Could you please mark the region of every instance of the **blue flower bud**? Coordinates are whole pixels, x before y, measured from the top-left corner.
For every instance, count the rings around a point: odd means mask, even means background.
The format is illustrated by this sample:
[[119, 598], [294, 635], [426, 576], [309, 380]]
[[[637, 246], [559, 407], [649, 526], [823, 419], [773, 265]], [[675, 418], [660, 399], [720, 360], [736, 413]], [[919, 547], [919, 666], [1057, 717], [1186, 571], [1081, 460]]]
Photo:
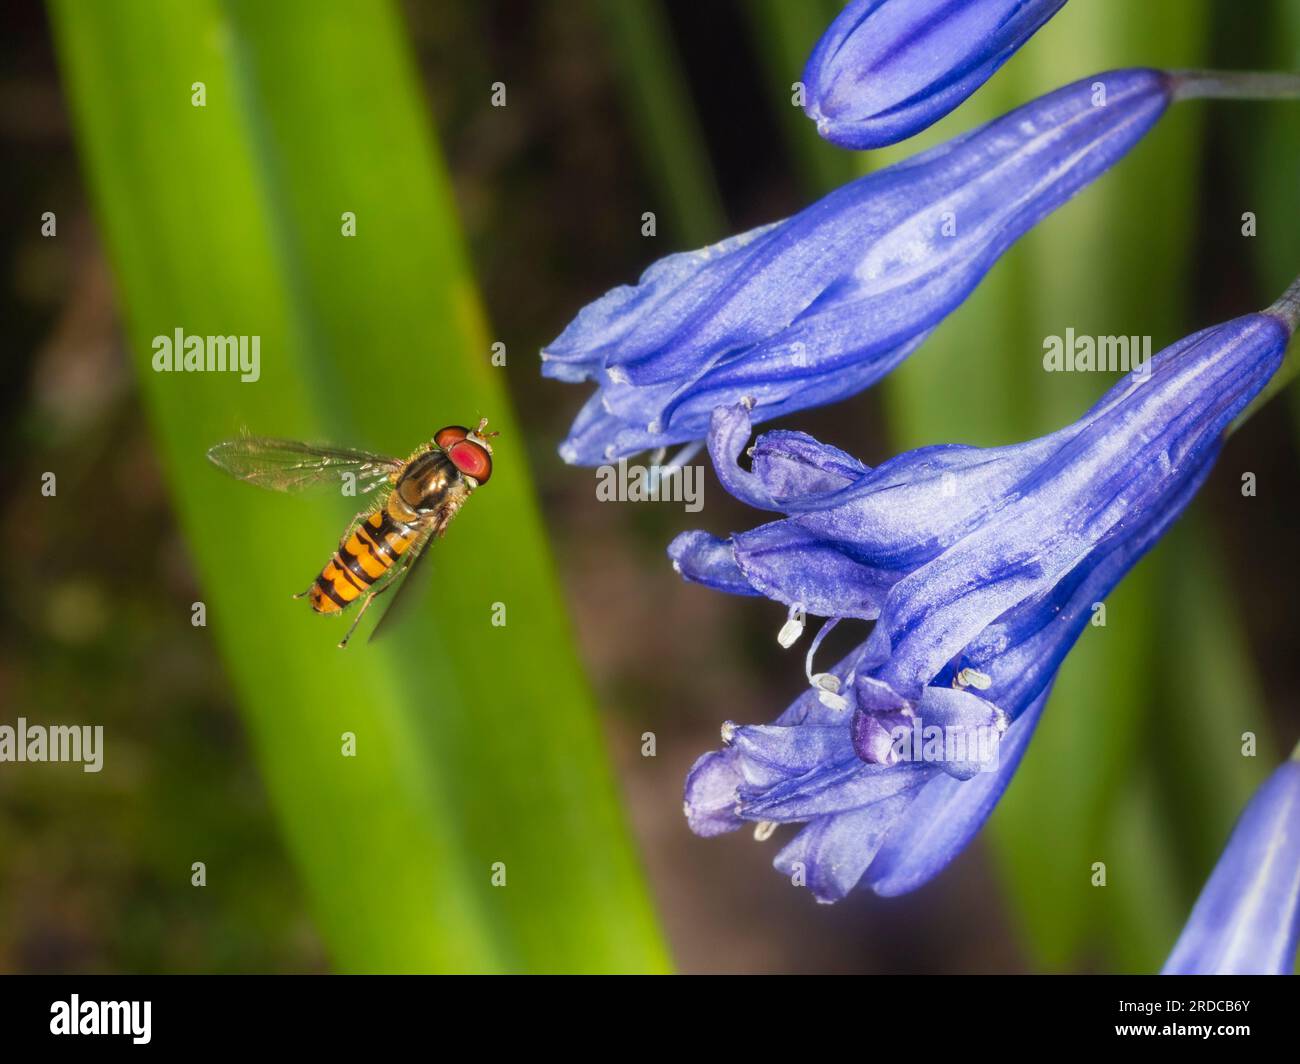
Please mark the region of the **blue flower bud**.
[[873, 149], [906, 139], [948, 114], [984, 83], [1003, 63], [1062, 7], [1066, 0], [852, 0], [838, 16], [815, 47], [802, 77], [806, 90], [805, 112], [815, 121], [821, 137], [849, 149]]

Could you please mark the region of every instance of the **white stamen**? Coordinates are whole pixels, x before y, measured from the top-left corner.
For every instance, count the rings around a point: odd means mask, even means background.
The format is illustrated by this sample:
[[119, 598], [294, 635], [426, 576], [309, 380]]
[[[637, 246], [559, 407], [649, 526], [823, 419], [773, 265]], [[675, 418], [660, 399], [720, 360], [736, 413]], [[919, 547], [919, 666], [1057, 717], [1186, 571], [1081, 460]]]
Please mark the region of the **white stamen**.
[[827, 619], [814, 638], [807, 652], [805, 662], [806, 675], [810, 684], [815, 687], [819, 685], [813, 671], [813, 663], [815, 655], [822, 641], [836, 625], [840, 619], [833, 617]]
[[844, 696], [819, 688], [818, 691], [818, 698], [821, 703], [828, 708], [841, 713], [847, 710], [849, 706], [849, 702]]
[[830, 673], [819, 673], [811, 677], [812, 685], [822, 690], [835, 694], [839, 693], [841, 686], [839, 678]]
[[721, 727], [721, 740], [726, 745], [730, 745], [733, 739], [738, 726], [732, 721], [725, 721]]
[[790, 606], [790, 612], [779, 632], [776, 633], [776, 641], [781, 644], [781, 649], [788, 650], [800, 640], [800, 636], [803, 635], [803, 611], [800, 606]]
[[760, 821], [756, 823], [753, 834], [755, 841], [762, 842], [766, 841], [772, 837], [778, 825], [775, 821]]
[[972, 668], [967, 667], [960, 670], [954, 680], [954, 685], [960, 688], [973, 687], [979, 690], [987, 690], [992, 684], [992, 679], [986, 674]]
[[748, 411], [752, 411], [757, 404], [757, 400], [753, 397], [749, 396], [742, 396], [739, 401], [741, 406]]
[[696, 441], [685, 445], [664, 465], [659, 464], [667, 448], [658, 449], [652, 459], [648, 481], [648, 489], [652, 492], [658, 492], [662, 481], [679, 473], [685, 466], [704, 446], [704, 441]]
[[697, 440], [683, 445], [661, 469], [661, 473], [665, 476], [671, 475], [681, 471], [705, 446], [705, 441]]
[[607, 376], [610, 382], [617, 384], [625, 384], [629, 382], [629, 378], [627, 372], [617, 365], [606, 369]]

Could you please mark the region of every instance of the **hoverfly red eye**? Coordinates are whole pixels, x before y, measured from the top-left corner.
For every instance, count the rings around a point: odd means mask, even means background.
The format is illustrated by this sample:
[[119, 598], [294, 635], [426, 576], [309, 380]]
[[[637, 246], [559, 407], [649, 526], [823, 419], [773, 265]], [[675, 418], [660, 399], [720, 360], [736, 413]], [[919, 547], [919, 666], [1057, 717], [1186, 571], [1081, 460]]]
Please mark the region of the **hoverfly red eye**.
[[492, 469], [491, 457], [483, 446], [462, 438], [460, 441], [452, 443], [448, 451], [449, 458], [463, 474], [474, 478], [480, 485], [487, 482], [491, 475]]
[[453, 425], [442, 428], [435, 434], [434, 441], [436, 445], [444, 450], [448, 449], [457, 441], [465, 439], [469, 435], [469, 430], [463, 426]]

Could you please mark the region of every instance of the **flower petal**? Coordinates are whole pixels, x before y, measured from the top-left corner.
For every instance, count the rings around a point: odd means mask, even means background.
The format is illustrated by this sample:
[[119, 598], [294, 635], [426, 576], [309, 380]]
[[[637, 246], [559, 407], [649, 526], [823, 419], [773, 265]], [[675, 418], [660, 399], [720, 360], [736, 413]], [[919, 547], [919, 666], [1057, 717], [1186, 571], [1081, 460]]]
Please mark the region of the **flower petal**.
[[847, 731], [843, 724], [833, 725], [807, 725], [794, 727], [773, 725], [738, 727], [733, 733], [730, 745], [738, 751], [747, 786], [770, 786], [773, 782], [805, 777], [807, 773], [829, 766], [859, 764]]
[[891, 827], [887, 837], [867, 872], [866, 882], [878, 895], [895, 896], [915, 890], [940, 873], [980, 830], [1013, 777], [1047, 701], [1049, 691], [1044, 691], [1009, 728], [999, 747], [999, 764], [996, 772], [979, 774], [965, 782], [946, 774], [938, 775], [923, 787], [912, 804]]
[[691, 831], [700, 836], [709, 837], [733, 831], [743, 826], [745, 821], [736, 814], [738, 788], [742, 782], [738, 752], [728, 748], [710, 752], [697, 759], [688, 774], [685, 785], [684, 810]]
[[731, 541], [735, 562], [753, 591], [790, 606], [799, 606], [814, 616], [876, 618], [890, 586], [903, 574], [887, 573], [855, 562], [836, 546], [788, 521], [777, 521], [734, 536]]
[[890, 766], [866, 764], [855, 758], [837, 764], [819, 767], [802, 776], [760, 789], [741, 786], [739, 813], [747, 819], [782, 822], [809, 820], [873, 805], [897, 794], [917, 788], [942, 771], [938, 766], [921, 763], [902, 763]]
[[1212, 463], [1208, 460], [1192, 470], [1144, 524], [1131, 529], [1129, 538], [1104, 542], [1048, 592], [1022, 602], [989, 625], [935, 681], [943, 684], [964, 669], [972, 669], [988, 678], [988, 687], [980, 693], [1015, 717], [1050, 684], [1065, 657], [1094, 614], [1094, 608], [1179, 517], [1209, 475]]
[[732, 594], [753, 596], [761, 594], [749, 581], [736, 562], [731, 542], [714, 537], [703, 531], [688, 531], [678, 535], [669, 546], [668, 553], [677, 572], [690, 581]]
[[858, 460], [835, 447], [821, 443], [804, 432], [774, 431], [760, 435], [751, 449], [753, 471], [782, 509], [792, 500], [805, 497], [817, 498], [843, 489], [868, 473], [869, 469]]
[[876, 675], [911, 700], [961, 650], [1010, 607], [1048, 591], [1104, 541], [1126, 538], [1177, 493], [1191, 472], [1213, 461], [1224, 429], [1278, 368], [1289, 337], [1283, 325], [1268, 315], [1248, 315], [1180, 341], [1154, 358], [1148, 379], [1129, 375], [1099, 404], [1104, 410], [1009, 493], [1008, 501], [948, 550], [894, 584], [872, 637], [878, 653], [888, 646], [888, 661]]
[[1289, 760], [1276, 770], [1251, 799], [1193, 909], [1192, 913], [1161, 974], [1291, 974], [1295, 969], [1297, 943], [1300, 938], [1300, 761]]
[[599, 378], [610, 353], [621, 348], [651, 350], [675, 331], [664, 324], [684, 318], [727, 284], [738, 261], [751, 254], [751, 246], [785, 223], [775, 221], [695, 251], [670, 255], [652, 264], [634, 286], [619, 286], [584, 308], [557, 339], [542, 351], [542, 375], [568, 382]]
[[832, 816], [822, 817], [806, 826], [773, 860], [774, 867], [797, 883], [805, 884], [820, 902], [828, 903], [840, 900], [858, 884], [893, 824], [902, 816], [913, 798], [913, 792], [909, 791], [885, 799], [873, 805]]
[[[743, 247], [744, 270], [733, 270], [725, 285], [715, 285], [719, 270], [709, 270], [706, 285], [692, 272], [667, 312], [638, 320], [635, 343], [627, 331], [606, 364], [620, 366], [632, 383], [687, 382], [751, 344], [793, 345], [804, 340], [807, 369], [816, 374], [892, 349], [926, 331], [963, 298], [1007, 245], [1123, 155], [1161, 115], [1169, 102], [1170, 80], [1159, 71], [1135, 69], [1108, 72], [1067, 85], [948, 143], [842, 187]], [[1096, 106], [1098, 83], [1105, 87], [1105, 106]], [[830, 318], [830, 330], [820, 333], [814, 321]], [[653, 321], [653, 342], [642, 338]]]

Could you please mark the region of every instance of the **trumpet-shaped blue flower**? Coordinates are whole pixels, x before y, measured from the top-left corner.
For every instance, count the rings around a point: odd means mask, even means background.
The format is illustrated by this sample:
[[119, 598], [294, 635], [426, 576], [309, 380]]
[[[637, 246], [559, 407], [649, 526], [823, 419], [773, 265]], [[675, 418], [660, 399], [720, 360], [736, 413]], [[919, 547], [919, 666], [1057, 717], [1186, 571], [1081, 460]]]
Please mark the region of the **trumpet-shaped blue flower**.
[[1175, 96], [1226, 91], [1217, 81], [1202, 91], [1195, 79], [1137, 68], [1107, 73], [1062, 88], [937, 148], [844, 186], [793, 217], [695, 252], [672, 255], [653, 265], [635, 286], [618, 287], [582, 310], [560, 337], [542, 352], [544, 375], [567, 381], [595, 380], [598, 385], [559, 450], [570, 463], [596, 465], [653, 448], [704, 439], [712, 410], [750, 396], [754, 422], [845, 398], [873, 383], [908, 356], [946, 315], [962, 302], [1010, 243], [1122, 157], [1152, 126]]
[[567, 462], [594, 466], [649, 449], [704, 439], [712, 410], [751, 397], [755, 422], [845, 398], [872, 384], [908, 356], [943, 318], [962, 302], [1008, 246], [1124, 155], [1151, 128], [1171, 101], [1195, 96], [1276, 97], [1300, 93], [1300, 79], [1285, 75], [1168, 73], [1134, 68], [1107, 73], [1064, 87], [941, 146], [846, 185], [794, 216], [692, 253], [674, 254], [652, 265], [636, 285], [616, 288], [585, 308], [542, 354], [544, 375], [566, 381], [594, 380], [598, 387], [581, 411], [559, 451]]
[[837, 17], [815, 47], [802, 77], [806, 90], [805, 112], [816, 122], [820, 136], [842, 147], [854, 149], [876, 148], [908, 138], [948, 114], [985, 82], [1021, 46], [1065, 4], [1065, 0], [852, 0]]
[[1300, 934], [1300, 747], [1295, 756], [1276, 770], [1252, 798], [1232, 834], [1164, 968], [1163, 974], [1291, 974], [1294, 970]]
[[[669, 547], [675, 566], [687, 578], [733, 593], [762, 594], [807, 613], [876, 620], [867, 640], [829, 675], [808, 671], [812, 689], [770, 728], [724, 728], [725, 749], [698, 762], [687, 785], [687, 815], [695, 830], [710, 834], [746, 820], [807, 823], [776, 865], [805, 879], [821, 900], [834, 900], [860, 881], [885, 894], [913, 889], [941, 869], [980, 826], [1008, 781], [1062, 661], [1100, 601], [1181, 513], [1208, 474], [1226, 428], [1276, 372], [1297, 321], [1295, 287], [1275, 307], [1197, 333], [1156, 354], [1149, 366], [1122, 379], [1078, 422], [1047, 437], [994, 450], [943, 444], [910, 452], [873, 469], [800, 433], [773, 432], [757, 439], [749, 471], [736, 464], [751, 430], [746, 404], [715, 412], [708, 445], [723, 486], [743, 501], [787, 516], [724, 541], [700, 532], [684, 533]], [[1003, 736], [996, 759], [900, 757], [899, 737], [917, 724]]]

